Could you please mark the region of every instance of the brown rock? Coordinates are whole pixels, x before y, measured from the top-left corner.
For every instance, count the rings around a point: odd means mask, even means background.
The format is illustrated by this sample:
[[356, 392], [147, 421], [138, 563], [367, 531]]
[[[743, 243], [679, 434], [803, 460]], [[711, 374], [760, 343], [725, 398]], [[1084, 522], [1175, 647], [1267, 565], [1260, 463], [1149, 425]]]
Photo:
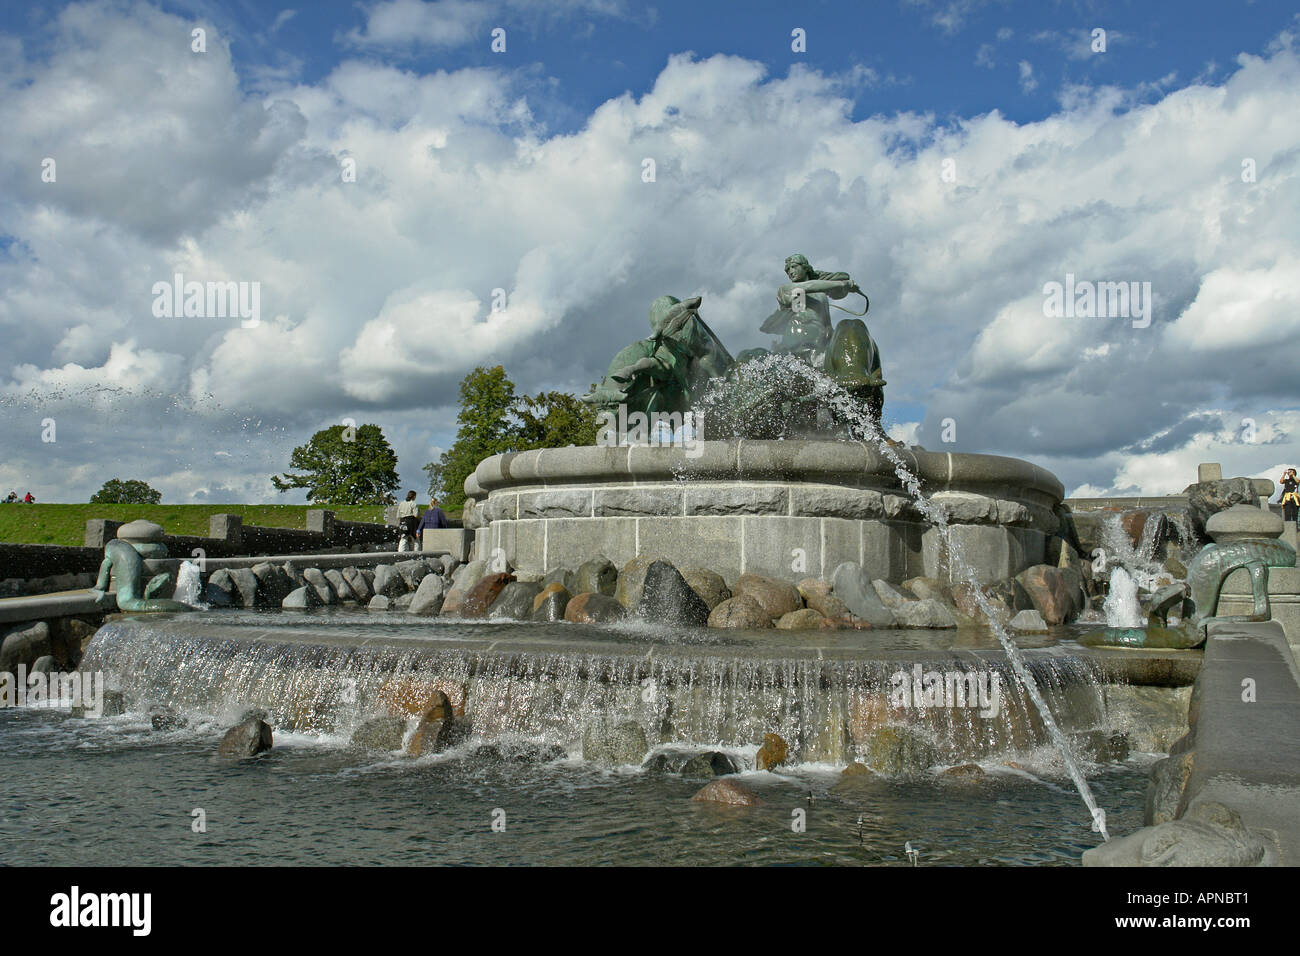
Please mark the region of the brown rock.
[[1141, 541], [1143, 532], [1149, 516], [1149, 512], [1145, 510], [1132, 510], [1121, 513], [1120, 523], [1132, 546], [1136, 548]]
[[777, 629], [794, 630], [837, 630], [837, 625], [825, 617], [819, 612], [810, 608], [805, 608], [784, 614], [776, 623]]
[[716, 608], [719, 604], [733, 596], [731, 590], [727, 588], [725, 581], [721, 575], [706, 569], [692, 568], [681, 572], [686, 582], [706, 604], [710, 611]]
[[532, 608], [535, 613], [547, 600], [551, 594], [560, 594], [566, 604], [571, 597], [564, 585], [557, 582], [551, 584], [546, 587], [534, 598]]
[[480, 618], [485, 616], [492, 605], [506, 585], [516, 580], [513, 574], [503, 572], [488, 575], [478, 582], [466, 595], [458, 611], [460, 617], [467, 618]]
[[942, 776], [966, 780], [971, 780], [981, 778], [985, 776], [985, 771], [975, 763], [967, 763], [948, 768], [942, 772]]
[[612, 623], [623, 619], [627, 612], [623, 605], [614, 597], [595, 592], [587, 592], [573, 597], [566, 606], [564, 620], [573, 623], [596, 624]]
[[467, 689], [465, 685], [446, 680], [412, 676], [391, 678], [381, 686], [378, 693], [379, 700], [391, 716], [398, 717], [422, 716], [444, 705], [451, 707], [451, 713], [457, 716], [463, 716]]
[[767, 732], [764, 736], [764, 742], [757, 752], [755, 759], [755, 767], [759, 770], [769, 770], [784, 763], [788, 756], [788, 745], [780, 735]]
[[690, 799], [696, 802], [708, 802], [736, 806], [759, 806], [763, 803], [755, 793], [743, 785], [727, 777], [722, 777], [707, 784]]
[[1070, 579], [1061, 569], [1046, 565], [1036, 565], [1017, 574], [1014, 580], [1024, 590], [1032, 604], [1048, 625], [1059, 625], [1065, 623], [1077, 606], [1082, 606], [1082, 596], [1077, 597], [1073, 594]]
[[753, 597], [742, 595], [721, 602], [709, 615], [708, 626], [715, 628], [744, 629], [772, 627], [772, 620], [765, 608]]
[[732, 593], [737, 597], [748, 596], [756, 600], [774, 621], [785, 614], [803, 607], [803, 601], [799, 591], [792, 584], [769, 577], [753, 574], [744, 574], [737, 581]]
[[809, 577], [797, 582], [796, 588], [805, 601], [811, 606], [810, 597], [815, 595], [824, 596], [831, 594], [832, 590], [830, 583], [816, 578]]

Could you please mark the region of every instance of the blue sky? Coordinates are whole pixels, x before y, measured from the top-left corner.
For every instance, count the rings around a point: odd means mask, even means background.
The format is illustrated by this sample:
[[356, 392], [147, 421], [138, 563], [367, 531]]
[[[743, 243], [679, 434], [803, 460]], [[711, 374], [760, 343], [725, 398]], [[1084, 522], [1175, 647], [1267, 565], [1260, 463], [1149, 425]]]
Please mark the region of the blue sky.
[[[399, 452], [403, 483], [423, 489], [419, 467], [453, 440], [456, 384], [474, 365], [503, 363], [522, 390], [586, 390], [618, 348], [641, 335], [649, 302], [659, 294], [704, 295], [703, 315], [734, 351], [757, 345], [785, 254], [804, 251], [819, 268], [848, 270], [871, 296], [870, 325], [885, 358], [887, 423], [898, 437], [937, 448], [941, 421], [957, 420], [956, 450], [1012, 454], [1044, 464], [1079, 494], [1180, 491], [1200, 460], [1222, 460], [1228, 473], [1269, 475], [1300, 457], [1294, 360], [1300, 335], [1296, 191], [1300, 178], [1297, 12], [1288, 3], [1016, 3], [991, 0], [884, 0], [869, 2], [635, 4], [621, 0], [383, 0], [377, 3], [101, 2], [0, 7], [0, 178], [0, 297], [0, 426], [10, 438], [0, 462], [0, 481], [48, 500], [85, 500], [105, 468], [151, 481], [170, 501], [278, 500], [267, 478], [312, 431], [347, 418], [381, 424]], [[164, 321], [149, 313], [151, 285], [175, 274], [261, 283], [262, 324]], [[1041, 289], [1069, 273], [1086, 280], [1151, 282], [1155, 306], [1150, 327], [1046, 317]], [[58, 444], [38, 440], [44, 417], [60, 417]], [[204, 55], [189, 49], [194, 27], [210, 31]], [[493, 288], [510, 292], [505, 313], [488, 309]], [[356, 160], [358, 181], [340, 183], [339, 164]], [[645, 157], [659, 163], [656, 183], [640, 180]], [[57, 182], [40, 179], [41, 162], [58, 160]], [[506, 30], [506, 52], [491, 52], [493, 29]], [[806, 53], [791, 50], [793, 29], [806, 30]], [[1093, 30], [1105, 30], [1105, 52], [1092, 50]], [[127, 437], [109, 452], [105, 430]]]

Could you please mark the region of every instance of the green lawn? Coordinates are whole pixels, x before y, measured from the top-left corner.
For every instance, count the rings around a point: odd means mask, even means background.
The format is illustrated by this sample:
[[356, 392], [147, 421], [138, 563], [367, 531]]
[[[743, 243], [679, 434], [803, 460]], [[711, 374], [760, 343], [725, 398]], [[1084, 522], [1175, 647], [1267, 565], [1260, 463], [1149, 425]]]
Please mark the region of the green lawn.
[[[242, 515], [244, 525], [305, 529], [309, 505], [251, 505], [229, 504], [205, 505], [118, 505], [37, 503], [33, 504], [0, 504], [0, 542], [69, 545], [83, 545], [86, 520], [99, 518], [126, 521], [143, 518], [159, 523], [170, 534], [206, 536], [209, 532], [209, 517], [214, 514], [228, 513]], [[330, 506], [340, 520], [383, 523], [384, 505]]]

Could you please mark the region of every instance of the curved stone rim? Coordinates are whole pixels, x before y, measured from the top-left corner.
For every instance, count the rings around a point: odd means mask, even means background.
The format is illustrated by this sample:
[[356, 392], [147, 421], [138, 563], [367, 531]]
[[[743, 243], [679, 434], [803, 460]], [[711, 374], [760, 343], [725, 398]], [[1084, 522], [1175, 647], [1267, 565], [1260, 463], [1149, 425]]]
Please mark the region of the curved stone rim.
[[[881, 486], [896, 488], [899, 484], [892, 465], [880, 450], [859, 441], [764, 441], [758, 440], [700, 441], [690, 457], [682, 447], [621, 446], [617, 447], [581, 446], [501, 454], [483, 460], [465, 482], [465, 493], [478, 500], [492, 491], [522, 485], [536, 485], [677, 480], [832, 480], [879, 478]], [[1064, 499], [1064, 487], [1057, 477], [1040, 466], [1020, 459], [992, 455], [900, 449], [897, 454], [920, 480], [927, 494], [947, 489], [962, 490], [984, 485], [1008, 485], [1039, 493], [1057, 503]]]

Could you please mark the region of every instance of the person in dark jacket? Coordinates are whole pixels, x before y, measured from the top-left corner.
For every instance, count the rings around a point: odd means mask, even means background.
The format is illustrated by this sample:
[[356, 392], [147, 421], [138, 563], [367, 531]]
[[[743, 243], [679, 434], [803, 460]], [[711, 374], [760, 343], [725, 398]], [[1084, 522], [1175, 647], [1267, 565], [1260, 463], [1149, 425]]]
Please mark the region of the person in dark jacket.
[[427, 529], [449, 528], [449, 523], [445, 514], [439, 506], [436, 500], [431, 498], [428, 509], [424, 512], [416, 531], [417, 540], [422, 541], [423, 532]]

